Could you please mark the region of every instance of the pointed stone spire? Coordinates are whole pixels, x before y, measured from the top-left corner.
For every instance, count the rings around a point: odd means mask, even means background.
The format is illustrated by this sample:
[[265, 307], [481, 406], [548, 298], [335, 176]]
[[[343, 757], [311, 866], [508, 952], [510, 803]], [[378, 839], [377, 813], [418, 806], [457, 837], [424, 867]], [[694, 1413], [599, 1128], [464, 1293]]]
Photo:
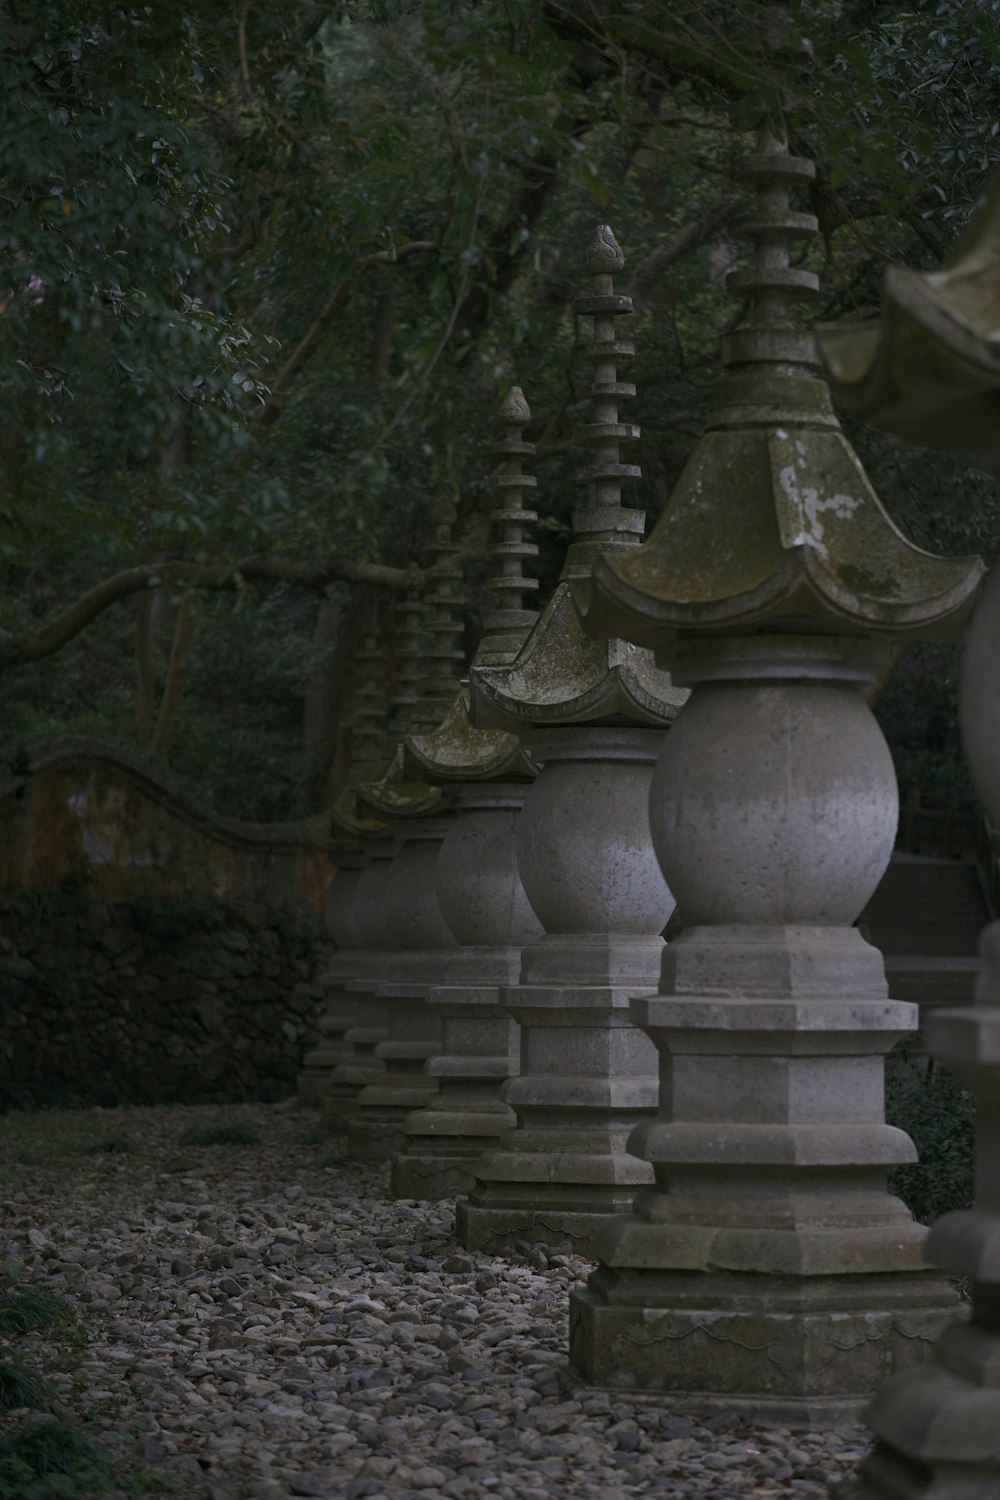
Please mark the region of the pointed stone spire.
[[814, 216], [791, 209], [790, 193], [813, 179], [814, 163], [789, 154], [787, 128], [779, 118], [760, 125], [756, 153], [743, 165], [741, 175], [755, 186], [754, 208], [733, 230], [754, 245], [754, 266], [730, 275], [728, 288], [748, 299], [748, 322], [723, 340], [724, 372], [707, 426], [649, 540], [633, 552], [609, 551], [595, 564], [592, 596], [581, 600], [589, 629], [667, 648], [677, 632], [797, 627], [805, 621], [855, 633], [883, 632], [901, 639], [942, 633], [956, 628], [970, 608], [980, 575], [978, 559], [935, 557], [910, 544], [891, 522], [840, 428], [821, 369], [813, 335], [796, 322], [794, 303], [817, 292], [817, 277], [791, 263], [792, 245], [817, 233]]
[[428, 549], [431, 559], [429, 570], [432, 575], [432, 587], [425, 597], [427, 611], [421, 628], [431, 641], [423, 656], [423, 670], [411, 727], [415, 730], [432, 727], [439, 723], [450, 706], [462, 675], [465, 659], [462, 643], [464, 628], [462, 618], [462, 574], [454, 559], [461, 549], [451, 536], [457, 512], [449, 500], [441, 500], [432, 508], [433, 537]]
[[399, 644], [396, 651], [397, 679], [390, 714], [390, 732], [394, 738], [407, 731], [411, 725], [418, 700], [423, 668], [423, 652], [421, 642], [423, 619], [425, 611], [423, 578], [416, 564], [411, 564], [409, 579], [394, 607], [398, 622]]
[[612, 275], [624, 265], [624, 256], [609, 226], [599, 226], [584, 258], [593, 283], [577, 309], [594, 320], [594, 337], [580, 352], [594, 362], [594, 420], [582, 430], [581, 439], [594, 445], [593, 461], [580, 476], [588, 484], [588, 504], [573, 513], [574, 536], [559, 581], [517, 657], [508, 664], [476, 661], [470, 674], [473, 719], [477, 724], [506, 729], [616, 720], [662, 726], [671, 722], [686, 695], [674, 688], [668, 675], [656, 668], [650, 653], [637, 651], [616, 640], [587, 640], [574, 599], [587, 601], [591, 566], [597, 554], [634, 548], [642, 533], [646, 513], [620, 505], [621, 483], [641, 477], [639, 466], [621, 463], [621, 444], [638, 438], [639, 428], [619, 421], [618, 403], [635, 395], [634, 385], [618, 380], [618, 362], [634, 357], [634, 345], [616, 338], [615, 318], [632, 312], [631, 300], [614, 292]]
[[378, 648], [373, 628], [369, 628], [358, 656], [360, 683], [357, 695], [357, 704], [350, 724], [352, 747], [350, 780], [354, 783], [377, 774], [384, 765], [387, 757], [386, 752], [388, 700], [380, 679], [383, 668], [382, 655]]
[[[496, 535], [488, 550], [492, 564], [487, 586], [497, 598], [497, 607], [484, 613], [486, 632], [480, 642], [473, 665], [507, 665], [513, 660], [539, 615], [537, 610], [525, 608], [523, 595], [538, 588], [537, 580], [523, 576], [523, 559], [537, 555], [538, 547], [526, 538], [526, 530], [537, 518], [536, 512], [523, 508], [521, 493], [536, 486], [535, 476], [523, 473], [524, 460], [534, 455], [534, 445], [523, 439], [523, 427], [530, 419], [530, 410], [519, 387], [511, 387], [499, 411], [506, 435], [490, 450], [501, 462], [490, 481], [504, 503], [490, 512]], [[493, 781], [499, 778], [525, 778], [535, 773], [516, 736], [505, 730], [474, 727], [471, 721], [468, 687], [463, 685], [454, 695], [445, 715], [430, 732], [409, 734], [404, 743], [405, 760], [412, 773], [436, 781]]]
[[642, 537], [646, 512], [621, 507], [621, 485], [641, 478], [640, 466], [622, 462], [621, 444], [635, 442], [641, 434], [637, 425], [619, 420], [619, 402], [635, 398], [636, 385], [619, 379], [618, 365], [635, 357], [634, 344], [617, 337], [615, 319], [633, 313], [632, 299], [614, 292], [614, 274], [624, 269], [625, 257], [609, 225], [597, 225], [584, 262], [592, 278], [592, 289], [573, 303], [578, 315], [593, 317], [593, 341], [582, 346], [579, 353], [593, 362], [593, 419], [577, 435], [578, 441], [594, 444], [593, 462], [577, 476], [589, 485], [588, 506], [573, 513], [574, 534], [579, 538], [606, 543], [617, 538], [632, 544]]
[[537, 609], [526, 607], [525, 595], [537, 590], [539, 581], [524, 576], [523, 561], [538, 555], [538, 546], [527, 539], [532, 525], [538, 520], [536, 511], [524, 508], [522, 494], [537, 487], [535, 475], [524, 473], [524, 463], [535, 456], [535, 445], [525, 440], [522, 433], [532, 414], [519, 386], [510, 389], [499, 411], [506, 435], [490, 451], [501, 462], [488, 481], [498, 493], [500, 504], [489, 512], [495, 535], [488, 549], [492, 571], [486, 585], [494, 597], [495, 605], [484, 613], [484, 633], [475, 656], [478, 664], [496, 664], [513, 659], [538, 617]]

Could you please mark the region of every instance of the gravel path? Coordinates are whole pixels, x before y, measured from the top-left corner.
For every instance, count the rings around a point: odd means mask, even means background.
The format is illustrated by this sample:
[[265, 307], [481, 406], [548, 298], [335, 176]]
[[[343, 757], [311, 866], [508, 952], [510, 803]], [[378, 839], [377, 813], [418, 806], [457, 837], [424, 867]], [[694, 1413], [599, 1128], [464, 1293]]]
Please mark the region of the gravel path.
[[[0, 1260], [23, 1262], [26, 1282], [54, 1289], [75, 1305], [91, 1333], [71, 1367], [57, 1371], [57, 1414], [104, 1436], [121, 1476], [103, 1496], [123, 1500], [135, 1474], [152, 1475], [183, 1500], [284, 1500], [288, 1497], [388, 1497], [398, 1500], [614, 1500], [627, 1496], [825, 1500], [828, 1483], [854, 1467], [866, 1444], [861, 1429], [800, 1434], [756, 1428], [723, 1412], [704, 1421], [672, 1404], [645, 1406], [597, 1393], [569, 1393], [559, 1379], [565, 1360], [568, 1291], [589, 1269], [579, 1258], [531, 1252], [521, 1264], [463, 1252], [450, 1236], [454, 1204], [393, 1203], [386, 1196], [388, 1170], [342, 1160], [338, 1143], [317, 1136], [312, 1114], [283, 1105], [69, 1111], [0, 1117]], [[222, 1126], [257, 1132], [259, 1144], [182, 1145], [184, 1133]], [[31, 1359], [67, 1362], [47, 1337], [35, 1336]]]

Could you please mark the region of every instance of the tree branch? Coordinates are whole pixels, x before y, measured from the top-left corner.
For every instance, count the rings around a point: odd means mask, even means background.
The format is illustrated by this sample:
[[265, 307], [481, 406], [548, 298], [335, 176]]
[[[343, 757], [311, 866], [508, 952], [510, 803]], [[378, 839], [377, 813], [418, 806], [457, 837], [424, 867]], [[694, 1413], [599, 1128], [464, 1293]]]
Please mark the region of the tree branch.
[[694, 253], [704, 241], [726, 225], [746, 202], [741, 195], [731, 195], [712, 206], [705, 214], [680, 228], [666, 241], [635, 265], [628, 293], [639, 301], [647, 294], [661, 275], [669, 268], [680, 263]]
[[0, 670], [44, 659], [63, 647], [110, 606], [133, 594], [167, 583], [183, 584], [190, 588], [234, 590], [252, 583], [279, 582], [320, 593], [331, 583], [343, 581], [395, 588], [414, 582], [414, 574], [399, 568], [335, 558], [313, 565], [299, 564], [286, 559], [252, 555], [233, 564], [201, 564], [178, 560], [154, 562], [127, 569], [106, 579], [79, 597], [72, 605], [32, 632], [0, 638]]
[[396, 264], [416, 254], [440, 250], [438, 240], [416, 240], [393, 249], [380, 251], [358, 259], [330, 294], [316, 318], [273, 381], [269, 394], [257, 413], [257, 423], [266, 428], [280, 415], [291, 386], [317, 348], [326, 329], [346, 305], [351, 291], [364, 274], [375, 266]]

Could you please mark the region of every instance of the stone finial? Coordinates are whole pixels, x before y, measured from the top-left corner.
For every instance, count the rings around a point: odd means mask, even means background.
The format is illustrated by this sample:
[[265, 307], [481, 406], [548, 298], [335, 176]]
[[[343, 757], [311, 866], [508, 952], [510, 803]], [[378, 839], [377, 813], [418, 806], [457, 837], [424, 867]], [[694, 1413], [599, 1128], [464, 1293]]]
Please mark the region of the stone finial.
[[506, 436], [491, 448], [492, 455], [501, 461], [489, 482], [499, 495], [500, 505], [489, 512], [495, 535], [488, 549], [491, 562], [491, 575], [486, 584], [496, 604], [484, 613], [485, 632], [476, 655], [476, 662], [495, 664], [513, 659], [537, 619], [539, 611], [525, 606], [524, 595], [538, 589], [538, 580], [523, 576], [523, 559], [538, 555], [538, 547], [525, 536], [537, 517], [537, 512], [523, 507], [522, 492], [536, 487], [536, 476], [523, 473], [524, 460], [534, 457], [535, 445], [524, 440], [523, 429], [532, 414], [520, 388], [512, 386], [499, 410]]
[[357, 702], [350, 726], [352, 746], [351, 780], [355, 782], [375, 774], [384, 762], [388, 707], [388, 702], [380, 681], [382, 673], [382, 659], [373, 630], [369, 629], [358, 657], [360, 683], [357, 695]]
[[814, 162], [788, 154], [786, 129], [769, 122], [758, 128], [757, 152], [738, 165], [737, 179], [752, 184], [755, 194], [754, 208], [733, 225], [734, 236], [753, 242], [755, 263], [751, 269], [732, 272], [725, 281], [729, 293], [748, 299], [745, 326], [723, 340], [723, 363], [729, 367], [762, 363], [767, 367], [779, 362], [814, 373], [818, 362], [811, 334], [799, 327], [793, 304], [818, 294], [821, 282], [815, 273], [791, 265], [792, 244], [813, 238], [819, 229], [815, 216], [790, 209], [790, 191], [808, 186], [816, 175]]
[[523, 426], [530, 420], [531, 416], [530, 408], [520, 387], [512, 385], [501, 405], [499, 414], [501, 419], [506, 425]]
[[[616, 636], [659, 650], [666, 662], [684, 631], [760, 632], [766, 626], [786, 631], [810, 627], [902, 638], [942, 636], [957, 629], [968, 614], [982, 570], [977, 558], [939, 558], [914, 546], [893, 525], [836, 420], [812, 331], [798, 321], [793, 304], [818, 290], [816, 275], [792, 263], [792, 246], [817, 234], [816, 218], [790, 208], [790, 194], [812, 181], [814, 163], [789, 154], [787, 128], [779, 118], [766, 118], [758, 128], [756, 151], [738, 171], [754, 188], [754, 205], [732, 231], [754, 245], [754, 264], [728, 275], [727, 288], [747, 300], [747, 321], [722, 339], [723, 373], [705, 429], [649, 539], [639, 548], [607, 548], [595, 561], [588, 595], [579, 602], [589, 633]], [[611, 482], [594, 466], [594, 484]]]
[[593, 341], [582, 346], [579, 353], [593, 362], [593, 420], [580, 430], [576, 440], [593, 445], [594, 461], [577, 476], [588, 484], [588, 505], [573, 514], [574, 534], [580, 540], [599, 542], [637, 542], [642, 536], [645, 518], [644, 511], [624, 509], [621, 504], [621, 482], [641, 478], [641, 467], [621, 462], [621, 444], [638, 440], [640, 427], [620, 420], [619, 401], [635, 398], [635, 385], [618, 379], [617, 363], [634, 358], [634, 345], [616, 337], [615, 319], [633, 312], [632, 299], [614, 292], [613, 273], [624, 268], [625, 258], [609, 226], [599, 225], [585, 255], [586, 266], [593, 276], [593, 288], [574, 303], [577, 314], [593, 317]]
[[464, 667], [462, 604], [462, 574], [455, 562], [455, 556], [461, 549], [451, 535], [457, 512], [449, 499], [443, 497], [432, 505], [430, 516], [433, 526], [433, 538], [429, 545], [431, 588], [425, 599], [428, 611], [422, 629], [431, 639], [426, 652], [418, 700], [412, 722], [413, 729], [430, 728], [439, 723], [451, 705]]
[[408, 571], [408, 578], [394, 606], [398, 621], [397, 678], [390, 708], [390, 731], [394, 738], [405, 732], [410, 726], [418, 700], [423, 656], [421, 641], [424, 609], [423, 594], [423, 578], [418, 567], [414, 563]]
[[611, 275], [624, 269], [625, 259], [624, 254], [610, 226], [605, 224], [597, 225], [586, 252], [585, 259], [586, 270], [594, 275]]

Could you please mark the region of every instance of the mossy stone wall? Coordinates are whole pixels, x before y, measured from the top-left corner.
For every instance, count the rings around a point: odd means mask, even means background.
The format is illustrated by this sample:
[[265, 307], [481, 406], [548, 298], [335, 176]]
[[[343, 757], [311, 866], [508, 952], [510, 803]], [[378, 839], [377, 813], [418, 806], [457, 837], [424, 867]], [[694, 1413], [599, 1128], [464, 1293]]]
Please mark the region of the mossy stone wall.
[[0, 897], [0, 1106], [136, 1103], [278, 1097], [291, 1091], [303, 1053], [315, 1042], [322, 991], [319, 981], [333, 948], [313, 917], [252, 902], [105, 902], [63, 893], [1, 892]]

